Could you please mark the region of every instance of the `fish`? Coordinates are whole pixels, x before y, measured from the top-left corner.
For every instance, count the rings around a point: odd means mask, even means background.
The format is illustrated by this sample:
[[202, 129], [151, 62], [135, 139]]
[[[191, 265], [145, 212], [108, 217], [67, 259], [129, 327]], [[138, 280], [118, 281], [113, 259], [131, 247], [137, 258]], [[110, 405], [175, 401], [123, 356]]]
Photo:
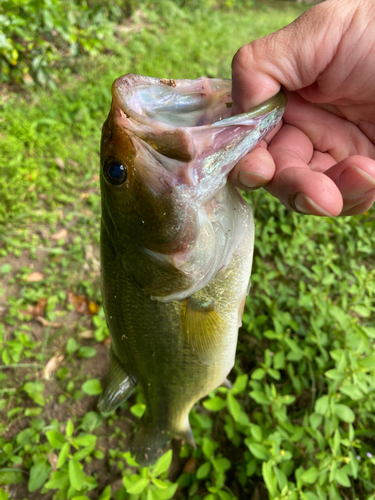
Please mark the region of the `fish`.
[[231, 117], [231, 80], [202, 77], [194, 80], [159, 79], [128, 73], [113, 82], [111, 109], [102, 129], [100, 182], [101, 190], [101, 280], [103, 305], [111, 339], [109, 374], [98, 405], [102, 412], [113, 411], [139, 387], [145, 402], [145, 410], [130, 448], [140, 466], [151, 465], [160, 456], [171, 438], [176, 437], [194, 446], [194, 440], [189, 421], [189, 413], [194, 404], [222, 384], [229, 386], [227, 376], [234, 364], [238, 332], [249, 288], [254, 244], [254, 222], [251, 207], [227, 178], [237, 161], [257, 145], [282, 117], [287, 102], [283, 91], [249, 112]]

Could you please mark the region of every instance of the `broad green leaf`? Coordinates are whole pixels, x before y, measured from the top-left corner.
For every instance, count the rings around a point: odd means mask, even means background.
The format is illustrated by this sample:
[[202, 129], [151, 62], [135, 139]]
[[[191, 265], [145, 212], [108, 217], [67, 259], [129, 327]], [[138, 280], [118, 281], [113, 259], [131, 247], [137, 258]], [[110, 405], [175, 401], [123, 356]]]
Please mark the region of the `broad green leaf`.
[[262, 380], [264, 377], [266, 373], [266, 372], [263, 368], [259, 368], [255, 370], [254, 371], [251, 375], [251, 378], [255, 380]]
[[257, 467], [257, 462], [255, 458], [252, 458], [246, 465], [246, 475], [249, 477], [253, 476], [256, 471]]
[[197, 479], [202, 479], [208, 476], [209, 473], [211, 469], [211, 464], [210, 462], [206, 462], [200, 466], [197, 470], [196, 475]]
[[366, 368], [370, 370], [375, 370], [375, 353], [374, 353], [369, 356], [365, 358], [361, 359], [359, 363], [361, 367]]
[[70, 337], [67, 342], [66, 348], [67, 354], [71, 354], [78, 350], [79, 346], [79, 345], [75, 339], [76, 338]]
[[159, 479], [155, 478], [152, 478], [152, 483], [159, 489], [167, 489], [168, 485], [163, 481]]
[[227, 491], [219, 490], [217, 493], [220, 499], [221, 500], [233, 500], [233, 497], [226, 492]]
[[316, 429], [321, 425], [323, 418], [324, 417], [320, 414], [316, 413], [312, 413], [309, 418], [311, 427], [315, 430]]
[[149, 488], [147, 491], [147, 495], [146, 500], [158, 500], [158, 495], [157, 497], [156, 492], [153, 491], [153, 490]]
[[356, 312], [359, 315], [365, 318], [367, 318], [371, 316], [371, 307], [367, 307], [363, 305], [359, 304], [355, 305], [357, 306], [352, 307], [352, 310]]
[[148, 485], [150, 481], [148, 478], [142, 478], [138, 480], [138, 481], [128, 488], [126, 488], [128, 493], [133, 494], [140, 494]]
[[334, 412], [337, 417], [341, 420], [348, 423], [354, 422], [355, 418], [355, 415], [353, 411], [348, 406], [341, 404], [335, 404], [334, 408]]
[[102, 389], [99, 379], [90, 379], [85, 382], [82, 386], [82, 390], [87, 394], [93, 396], [101, 395]]
[[65, 471], [56, 471], [52, 473], [51, 478], [47, 483], [45, 483], [44, 487], [48, 489], [63, 489], [68, 487], [69, 485], [69, 477], [68, 472], [64, 470]]
[[146, 409], [146, 406], [143, 404], [139, 403], [134, 405], [130, 408], [131, 413], [135, 416], [140, 419], [143, 415]]
[[245, 412], [241, 410], [241, 411], [238, 417], [237, 423], [242, 426], [247, 427], [250, 425], [250, 421], [249, 417]]
[[304, 472], [303, 473], [301, 476], [301, 480], [306, 483], [311, 484], [312, 484], [317, 480], [318, 474], [318, 469], [317, 471], [316, 467], [310, 467], [309, 469]]
[[70, 449], [70, 444], [66, 442], [65, 442], [61, 449], [61, 450], [58, 457], [57, 467], [58, 469], [62, 467], [65, 463], [68, 457]]
[[84, 430], [88, 432], [91, 432], [97, 428], [100, 427], [103, 422], [103, 417], [98, 413], [93, 411], [89, 411], [91, 412], [86, 413], [80, 425], [80, 427]]
[[82, 464], [78, 462], [73, 459], [69, 459], [69, 476], [70, 482], [74, 489], [78, 491], [80, 491], [82, 488], [85, 477]]
[[263, 438], [262, 428], [259, 426], [255, 424], [250, 424], [250, 432], [253, 437], [257, 442], [261, 442]]
[[275, 498], [277, 495], [277, 481], [271, 465], [269, 462], [263, 462], [262, 467], [262, 475], [265, 482], [267, 488], [272, 498]]
[[342, 371], [336, 369], [332, 369], [326, 372], [325, 371], [325, 376], [330, 379], [339, 381], [345, 378], [346, 377], [346, 373]]
[[329, 475], [329, 481], [330, 483], [335, 480], [335, 475], [337, 468], [337, 461], [332, 461], [331, 463], [331, 467]]
[[301, 498], [304, 500], [319, 500], [319, 499], [316, 494], [310, 491], [306, 491], [308, 492], [303, 492]]
[[171, 464], [172, 460], [172, 454], [173, 456], [172, 450], [169, 450], [158, 459], [155, 465], [152, 470], [152, 476], [154, 477], [159, 476], [168, 470]]
[[0, 490], [0, 500], [8, 500], [9, 498], [9, 493], [5, 492], [1, 487]]
[[88, 497], [85, 495], [81, 495], [79, 496], [75, 496], [71, 499], [74, 500], [90, 500], [89, 497]]
[[109, 485], [108, 484], [102, 492], [98, 499], [99, 500], [111, 500], [111, 486]]
[[203, 405], [207, 410], [212, 411], [219, 411], [223, 409], [227, 404], [225, 400], [218, 396], [216, 396], [203, 402]]
[[270, 455], [267, 449], [262, 445], [263, 444], [246, 442], [248, 440], [245, 440], [245, 442], [249, 448], [250, 452], [254, 455], [253, 456], [260, 460], [264, 461], [269, 459]]
[[33, 492], [41, 488], [48, 478], [51, 471], [51, 467], [49, 463], [45, 460], [39, 460], [31, 467], [29, 476], [28, 487], [29, 492]]
[[296, 397], [292, 395], [288, 394], [289, 395], [279, 396], [279, 401], [283, 404], [289, 405], [294, 403], [296, 399]]
[[66, 437], [68, 438], [72, 437], [74, 431], [74, 427], [73, 423], [71, 419], [69, 419], [66, 426], [65, 433]]
[[40, 405], [40, 406], [44, 406], [45, 402], [42, 392], [44, 389], [44, 384], [40, 382], [28, 382], [23, 385], [22, 390], [23, 390], [27, 393], [30, 398], [34, 400], [34, 402]]
[[205, 457], [208, 461], [214, 454], [214, 453], [218, 446], [218, 443], [207, 437], [203, 438], [202, 446], [202, 450]]
[[20, 483], [24, 481], [24, 477], [22, 473], [17, 471], [11, 470], [0, 470], [0, 484], [1, 486], [6, 485], [16, 484]]
[[352, 450], [349, 453], [350, 460], [350, 464], [349, 462], [351, 468], [353, 477], [356, 479], [358, 474], [359, 466], [358, 460]]
[[66, 442], [66, 440], [64, 436], [59, 432], [51, 430], [47, 431], [46, 432], [46, 436], [48, 440], [52, 447], [57, 449], [61, 449], [62, 447]]
[[124, 484], [125, 489], [131, 488], [140, 478], [140, 476], [138, 475], [134, 475], [130, 477], [125, 475], [122, 478], [123, 486]]
[[340, 392], [350, 397], [352, 400], [357, 401], [361, 400], [364, 396], [363, 392], [361, 391], [359, 387], [353, 384], [347, 383], [346, 383], [340, 387]]
[[80, 347], [77, 354], [78, 354], [78, 357], [85, 358], [91, 358], [95, 356], [97, 352], [95, 348], [90, 346], [82, 346], [84, 347]]
[[124, 459], [125, 459], [127, 464], [132, 467], [137, 467], [138, 465], [134, 457], [133, 458], [130, 452], [125, 452], [123, 455]]
[[223, 457], [218, 457], [220, 458], [213, 458], [212, 460], [212, 464], [215, 470], [220, 473], [223, 473], [231, 467], [231, 463], [227, 458]]
[[191, 412], [190, 415], [191, 421], [200, 428], [203, 429], [207, 430], [212, 428], [213, 422], [212, 418], [211, 418], [207, 415], [199, 413], [193, 412]]
[[276, 380], [280, 380], [281, 376], [279, 371], [272, 368], [268, 368], [267, 370], [267, 374], [269, 374], [272, 378]]
[[321, 415], [327, 415], [327, 413], [329, 409], [329, 398], [326, 394], [325, 396], [323, 396], [316, 401], [315, 408], [315, 412]]
[[[85, 458], [91, 453], [92, 453], [95, 447], [96, 446], [88, 446], [83, 448], [82, 448], [75, 452], [73, 456], [74, 460], [78, 461], [79, 462], [83, 460]], [[72, 440], [72, 445], [76, 444], [75, 443], [75, 440]]]
[[172, 498], [175, 494], [178, 487], [178, 483], [175, 483], [168, 486], [167, 489], [162, 490], [160, 489], [156, 491], [156, 495], [159, 500], [168, 500]]
[[95, 435], [91, 434], [84, 434], [74, 438], [74, 443], [79, 446], [85, 446], [83, 447], [91, 446], [95, 446], [97, 438]]
[[233, 394], [236, 394], [245, 391], [246, 388], [248, 383], [248, 375], [246, 374], [242, 374], [237, 377], [235, 382], [231, 390]]
[[340, 444], [341, 440], [340, 433], [338, 429], [337, 428], [334, 434], [333, 445], [333, 449], [336, 456], [341, 454], [340, 451]]
[[343, 471], [343, 469], [337, 469], [335, 473], [335, 480], [341, 485], [345, 487], [350, 487], [351, 485], [351, 483], [349, 478], [346, 472]]
[[283, 351], [280, 351], [274, 355], [273, 360], [273, 367], [277, 370], [286, 368], [285, 367], [285, 355]]
[[264, 393], [259, 391], [251, 391], [249, 394], [251, 398], [255, 400], [258, 404], [263, 405], [270, 405], [271, 403], [270, 401]]
[[230, 392], [228, 392], [227, 397], [228, 408], [230, 413], [235, 421], [237, 421], [241, 412], [241, 406], [239, 402], [235, 399], [234, 395]]
[[283, 489], [288, 483], [287, 477], [284, 472], [277, 467], [275, 465], [273, 469], [279, 486], [280, 491], [284, 490]]

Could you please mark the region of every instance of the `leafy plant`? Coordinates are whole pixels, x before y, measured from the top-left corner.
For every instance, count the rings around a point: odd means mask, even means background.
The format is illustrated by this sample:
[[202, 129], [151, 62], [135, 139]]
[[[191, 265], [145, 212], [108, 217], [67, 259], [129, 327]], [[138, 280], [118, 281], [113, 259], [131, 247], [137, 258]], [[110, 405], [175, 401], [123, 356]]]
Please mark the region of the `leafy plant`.
[[[168, 471], [172, 461], [172, 451], [170, 450], [160, 457], [154, 466], [139, 469], [138, 474], [133, 474], [130, 469], [125, 469], [123, 477], [123, 487], [115, 495], [115, 500], [124, 500], [128, 498], [129, 493], [134, 500], [167, 500], [173, 497], [177, 489], [178, 485], [167, 480]], [[129, 452], [122, 455], [129, 466], [135, 467], [137, 464], [131, 456]]]
[[[46, 52], [42, 70], [59, 84], [55, 90], [41, 89], [16, 94], [6, 89], [0, 98], [2, 109], [0, 191], [0, 499], [15, 496], [46, 495], [55, 499], [153, 499], [166, 497], [179, 489], [179, 496], [196, 500], [223, 500], [256, 497], [283, 500], [374, 499], [375, 484], [374, 397], [374, 329], [375, 295], [373, 261], [375, 252], [373, 210], [358, 218], [319, 219], [291, 214], [266, 192], [254, 192], [249, 199], [256, 217], [256, 243], [251, 292], [243, 318], [234, 370], [230, 375], [233, 388], [220, 387], [192, 409], [190, 419], [197, 450], [184, 443], [174, 457], [179, 472], [166, 475], [172, 454], [165, 455], [157, 467], [140, 469], [127, 452], [132, 429], [146, 409], [140, 391], [109, 416], [93, 411], [107, 371], [109, 340], [100, 297], [98, 252], [100, 213], [98, 178], [100, 127], [110, 106], [110, 85], [117, 75], [130, 71], [164, 77], [230, 76], [230, 58], [240, 45], [292, 21], [305, 7], [280, 2], [256, 4], [249, 11], [212, 1], [163, 2], [126, 2], [121, 13], [117, 1], [103, 7], [100, 1], [65, 2], [63, 13], [60, 0], [40, 1], [19, 2], [11, 1], [5, 15], [15, 23], [3, 27], [12, 43], [21, 45], [17, 62], [5, 78], [21, 80], [23, 74], [36, 79], [38, 68], [32, 69], [32, 58]], [[78, 30], [75, 55], [55, 26], [67, 22], [66, 30]], [[83, 53], [97, 55], [80, 59], [79, 76], [73, 77], [61, 65]], [[98, 314], [76, 307], [67, 300], [68, 293], [85, 297]], [[32, 25], [42, 41], [40, 47], [26, 48]], [[102, 15], [107, 15], [98, 44], [84, 46], [84, 40], [97, 36]], [[125, 35], [126, 47], [117, 42], [113, 55], [108, 52], [115, 35], [118, 41]], [[44, 31], [47, 18], [50, 10], [54, 28]], [[129, 26], [118, 23], [131, 13], [133, 17]], [[120, 478], [122, 482], [114, 492], [110, 486]], [[70, 11], [75, 12], [76, 18], [66, 21]], [[23, 23], [30, 10], [30, 25]]]

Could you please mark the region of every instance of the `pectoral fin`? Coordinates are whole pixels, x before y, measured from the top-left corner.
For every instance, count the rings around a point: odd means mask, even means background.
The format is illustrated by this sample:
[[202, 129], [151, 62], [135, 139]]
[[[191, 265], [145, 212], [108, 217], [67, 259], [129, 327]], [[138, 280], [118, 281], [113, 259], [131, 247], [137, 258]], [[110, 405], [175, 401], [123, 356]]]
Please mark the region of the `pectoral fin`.
[[217, 360], [222, 350], [222, 343], [225, 335], [226, 325], [219, 312], [215, 309], [215, 305], [214, 301], [206, 303], [191, 297], [187, 300], [184, 325], [186, 338], [201, 362], [207, 364], [211, 364]]
[[136, 385], [132, 378], [128, 375], [124, 369], [120, 364], [116, 356], [111, 349], [110, 356], [110, 363], [109, 372], [104, 390], [99, 400], [98, 407], [101, 412], [110, 412], [116, 409], [120, 404], [128, 399], [133, 392]]

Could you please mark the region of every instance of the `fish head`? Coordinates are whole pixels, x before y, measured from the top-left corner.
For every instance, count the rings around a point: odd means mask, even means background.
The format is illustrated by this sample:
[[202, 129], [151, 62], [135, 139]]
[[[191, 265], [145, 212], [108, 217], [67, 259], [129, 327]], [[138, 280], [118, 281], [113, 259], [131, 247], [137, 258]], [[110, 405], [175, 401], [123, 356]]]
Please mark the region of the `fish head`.
[[178, 179], [156, 160], [153, 154], [153, 148], [129, 131], [129, 119], [114, 100], [109, 115], [103, 127], [101, 146], [101, 185], [103, 214], [104, 222], [110, 227], [117, 247], [121, 248], [127, 241], [135, 246], [162, 253], [170, 253], [183, 248], [187, 241], [192, 241], [197, 230], [194, 224], [189, 224], [185, 214], [177, 205], [174, 198], [174, 189]]
[[217, 233], [213, 223], [222, 228], [225, 224], [217, 223], [218, 217], [226, 217], [223, 196], [218, 196], [227, 182], [228, 174], [241, 157], [249, 151], [277, 124], [283, 113], [286, 101], [283, 93], [248, 113], [231, 117], [231, 80], [200, 78], [196, 80], [165, 80], [129, 74], [119, 78], [113, 84], [111, 109], [103, 128], [101, 147], [102, 226], [106, 232], [116, 255], [143, 291], [163, 300], [187, 296], [200, 287], [204, 286], [224, 260], [216, 255], [229, 245], [216, 245]]

